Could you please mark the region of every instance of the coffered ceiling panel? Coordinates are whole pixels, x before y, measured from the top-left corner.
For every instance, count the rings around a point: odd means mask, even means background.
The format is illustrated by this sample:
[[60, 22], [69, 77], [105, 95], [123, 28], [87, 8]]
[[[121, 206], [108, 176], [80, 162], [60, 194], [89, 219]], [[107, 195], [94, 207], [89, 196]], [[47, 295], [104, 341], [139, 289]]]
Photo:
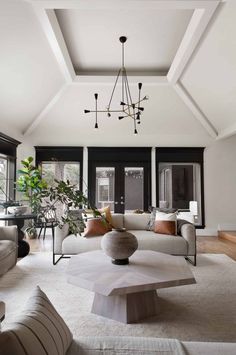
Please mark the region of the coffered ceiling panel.
[[191, 18], [193, 10], [164, 10], [140, 9], [126, 10], [124, 5], [121, 9], [84, 10], [72, 9], [55, 10], [56, 15], [70, 55], [72, 62], [77, 73], [106, 72], [117, 70], [121, 65], [121, 46], [118, 38], [122, 35], [128, 36], [125, 52], [126, 68], [130, 71], [143, 71], [153, 73], [162, 72], [166, 73], [170, 67]]

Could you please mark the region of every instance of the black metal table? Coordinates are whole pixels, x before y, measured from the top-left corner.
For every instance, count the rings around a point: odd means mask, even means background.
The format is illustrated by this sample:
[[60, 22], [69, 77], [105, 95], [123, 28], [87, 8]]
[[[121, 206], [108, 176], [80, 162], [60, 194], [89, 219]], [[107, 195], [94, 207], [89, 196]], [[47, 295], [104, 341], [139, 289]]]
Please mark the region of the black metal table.
[[24, 225], [24, 221], [27, 220], [36, 220], [38, 215], [34, 214], [24, 214], [20, 215], [8, 214], [0, 214], [0, 220], [8, 221], [8, 225], [16, 225], [18, 230], [18, 257], [23, 257], [27, 255], [28, 254], [30, 250], [29, 243], [23, 239], [25, 235], [22, 229]]

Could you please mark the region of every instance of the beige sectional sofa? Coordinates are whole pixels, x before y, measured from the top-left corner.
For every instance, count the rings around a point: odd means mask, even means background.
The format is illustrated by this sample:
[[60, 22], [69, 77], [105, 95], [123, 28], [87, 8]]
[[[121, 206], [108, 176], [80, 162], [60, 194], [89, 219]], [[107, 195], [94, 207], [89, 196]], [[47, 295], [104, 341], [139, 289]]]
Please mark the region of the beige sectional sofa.
[[[183, 224], [182, 222], [179, 228], [179, 235], [166, 235], [154, 233], [153, 231], [147, 230], [150, 218], [150, 214], [136, 214], [112, 214], [112, 223], [115, 228], [125, 228], [136, 236], [138, 240], [138, 248], [144, 250], [151, 250], [176, 255], [186, 256], [186, 258], [193, 257], [193, 263], [196, 264], [196, 233], [194, 225], [189, 223]], [[69, 234], [68, 226], [66, 225], [61, 229], [56, 226], [53, 249], [55, 262], [55, 255], [70, 255], [101, 249], [101, 240], [102, 236], [87, 237], [87, 238], [77, 235]]]
[[4, 274], [5, 273], [16, 264], [17, 260], [17, 256], [18, 246], [17, 244], [18, 240], [18, 236], [17, 227], [15, 226], [0, 226], [0, 276]]

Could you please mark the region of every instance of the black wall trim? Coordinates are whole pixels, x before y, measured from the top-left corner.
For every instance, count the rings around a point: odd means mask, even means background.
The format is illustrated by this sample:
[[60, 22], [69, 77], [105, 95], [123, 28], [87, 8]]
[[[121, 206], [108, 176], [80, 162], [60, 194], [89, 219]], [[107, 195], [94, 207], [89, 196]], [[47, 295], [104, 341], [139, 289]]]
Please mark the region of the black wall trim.
[[13, 158], [16, 158], [16, 149], [17, 147], [20, 143], [22, 143], [17, 140], [8, 136], [3, 133], [0, 132], [0, 153], [1, 153]]
[[80, 189], [82, 189], [83, 175], [83, 147], [79, 147], [73, 146], [74, 147], [56, 146], [35, 146], [36, 156], [35, 161], [36, 159], [36, 166], [40, 165], [43, 161], [63, 161], [79, 162], [80, 164]]
[[59, 161], [79, 161], [83, 160], [83, 147], [71, 147], [51, 146], [35, 146], [36, 156], [36, 164], [38, 164], [42, 162], [43, 161], [54, 161], [52, 160]]
[[135, 161], [150, 162], [151, 160], [151, 148], [133, 147], [88, 147], [88, 161], [109, 161], [124, 162]]
[[144, 169], [144, 193], [144, 209], [147, 210], [150, 204], [151, 198], [151, 148], [143, 147], [88, 147], [88, 196], [91, 203], [95, 206], [95, 176], [96, 166], [123, 166], [130, 163], [134, 166], [138, 166], [143, 165]]
[[164, 162], [192, 163], [199, 163], [201, 167], [201, 200], [202, 222], [202, 226], [196, 226], [196, 228], [205, 228], [205, 217], [204, 182], [204, 147], [162, 147], [160, 148], [156, 148], [156, 200], [158, 205], [159, 197], [159, 163]]

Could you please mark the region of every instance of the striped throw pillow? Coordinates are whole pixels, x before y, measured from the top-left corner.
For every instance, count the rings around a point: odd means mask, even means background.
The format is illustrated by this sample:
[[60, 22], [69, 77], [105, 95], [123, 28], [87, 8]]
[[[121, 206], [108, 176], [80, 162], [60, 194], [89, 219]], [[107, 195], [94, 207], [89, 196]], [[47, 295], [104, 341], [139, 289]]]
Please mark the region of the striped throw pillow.
[[27, 303], [24, 314], [15, 320], [7, 329], [7, 330], [0, 334], [0, 354], [9, 355], [50, 355], [65, 355], [72, 341], [72, 334], [62, 318], [57, 312], [43, 291], [37, 286]]

